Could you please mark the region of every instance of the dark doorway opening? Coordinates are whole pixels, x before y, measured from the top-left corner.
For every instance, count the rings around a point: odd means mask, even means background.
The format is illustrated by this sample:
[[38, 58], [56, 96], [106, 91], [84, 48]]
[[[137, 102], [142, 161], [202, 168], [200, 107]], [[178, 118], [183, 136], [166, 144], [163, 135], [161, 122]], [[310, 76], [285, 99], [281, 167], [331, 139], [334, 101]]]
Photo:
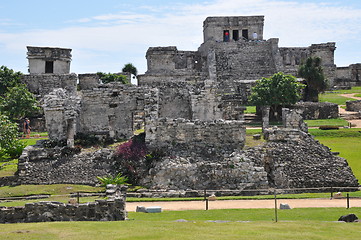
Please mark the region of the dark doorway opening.
[[238, 41], [239, 39], [239, 31], [237, 30], [233, 30], [233, 40]]
[[243, 39], [248, 40], [249, 39], [248, 34], [248, 29], [243, 29], [242, 31], [242, 35]]
[[45, 73], [53, 73], [54, 71], [54, 62], [52, 61], [46, 61], [45, 66]]
[[223, 41], [225, 42], [229, 42], [230, 38], [229, 34], [229, 30], [224, 30], [223, 33]]

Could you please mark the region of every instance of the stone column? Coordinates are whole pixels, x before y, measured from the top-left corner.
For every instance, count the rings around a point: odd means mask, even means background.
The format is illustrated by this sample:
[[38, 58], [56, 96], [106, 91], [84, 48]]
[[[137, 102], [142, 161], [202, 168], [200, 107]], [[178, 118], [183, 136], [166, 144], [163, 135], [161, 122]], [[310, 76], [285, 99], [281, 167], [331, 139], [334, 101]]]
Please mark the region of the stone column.
[[269, 123], [270, 107], [268, 106], [262, 106], [262, 130], [263, 134], [264, 132], [268, 127], [269, 129]]
[[66, 135], [67, 139], [67, 146], [72, 148], [73, 146], [74, 148], [74, 138], [76, 130], [75, 131], [76, 127], [76, 124], [75, 119], [68, 119], [67, 122], [67, 131]]

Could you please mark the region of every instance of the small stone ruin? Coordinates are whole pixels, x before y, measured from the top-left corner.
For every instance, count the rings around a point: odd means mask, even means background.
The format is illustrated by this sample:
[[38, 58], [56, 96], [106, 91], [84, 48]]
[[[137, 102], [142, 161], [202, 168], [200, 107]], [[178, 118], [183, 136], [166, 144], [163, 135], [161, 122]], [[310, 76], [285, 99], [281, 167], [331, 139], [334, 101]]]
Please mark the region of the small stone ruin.
[[110, 193], [110, 198], [107, 200], [97, 200], [94, 202], [90, 202], [83, 204], [67, 204], [60, 202], [53, 202], [47, 201], [31, 203], [27, 203], [24, 207], [0, 207], [0, 223], [17, 223], [40, 222], [63, 221], [114, 221], [125, 220], [127, 216], [125, 205], [126, 187], [121, 186], [109, 185], [106, 193]]

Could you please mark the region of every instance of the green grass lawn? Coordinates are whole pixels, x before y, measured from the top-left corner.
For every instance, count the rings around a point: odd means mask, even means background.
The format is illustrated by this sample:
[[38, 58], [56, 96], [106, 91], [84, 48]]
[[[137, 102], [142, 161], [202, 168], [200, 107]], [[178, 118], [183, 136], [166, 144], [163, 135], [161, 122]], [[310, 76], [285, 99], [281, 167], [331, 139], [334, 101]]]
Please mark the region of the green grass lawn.
[[320, 94], [319, 101], [322, 102], [328, 102], [335, 103], [339, 105], [344, 105], [347, 103], [345, 102], [349, 100], [351, 101], [356, 99], [344, 97], [343, 96], [339, 96], [338, 93], [325, 93], [321, 95]]
[[243, 112], [246, 114], [255, 114], [256, 112], [256, 106], [246, 106], [246, 110]]
[[309, 120], [305, 120], [306, 124], [307, 122], [308, 127], [316, 127], [328, 125], [329, 126], [340, 126], [338, 127], [348, 126], [348, 121], [345, 120], [340, 118], [336, 118], [338, 119], [325, 119]]
[[16, 171], [17, 171], [17, 167], [18, 161], [17, 159], [10, 159], [9, 161], [5, 160], [6, 161], [0, 161], [0, 177], [13, 176]]
[[338, 141], [334, 138], [324, 137], [319, 137], [315, 138], [317, 139], [323, 144], [331, 148], [332, 151], [336, 152], [340, 152], [340, 157], [342, 157], [346, 159], [354, 174], [359, 181], [361, 181], [361, 150], [360, 152], [361, 146], [361, 137], [357, 138], [351, 137], [342, 137], [342, 141]]
[[320, 102], [328, 102], [335, 103], [339, 105], [345, 105], [347, 100], [356, 100], [352, 98], [348, 98], [344, 97], [338, 95], [341, 94], [347, 94], [354, 93], [359, 94], [355, 96], [357, 96], [361, 94], [361, 87], [353, 87], [352, 89], [348, 90], [339, 90], [330, 92], [328, 91], [324, 93], [319, 95], [319, 98]]
[[[274, 209], [248, 209], [226, 210], [192, 211], [167, 211], [155, 214], [137, 213], [129, 213], [130, 221], [106, 222], [61, 222], [14, 224], [3, 224], [0, 229], [0, 239], [34, 239], [38, 240], [49, 239], [133, 239], [193, 239], [308, 239], [358, 239], [360, 235], [360, 223], [344, 223], [334, 222], [342, 215], [350, 213], [360, 214], [361, 208], [344, 209], [340, 208], [305, 208], [305, 209], [278, 210], [278, 218], [280, 222], [274, 223]], [[186, 222], [176, 222], [180, 219], [188, 220]]]

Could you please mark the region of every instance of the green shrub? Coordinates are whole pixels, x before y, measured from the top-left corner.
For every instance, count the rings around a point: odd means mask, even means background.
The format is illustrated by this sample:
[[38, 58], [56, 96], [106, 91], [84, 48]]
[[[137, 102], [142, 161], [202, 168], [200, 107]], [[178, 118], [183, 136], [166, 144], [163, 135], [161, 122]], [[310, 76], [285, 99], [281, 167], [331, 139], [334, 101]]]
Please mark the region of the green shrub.
[[19, 158], [22, 153], [24, 148], [25, 148], [26, 144], [23, 142], [19, 141], [15, 141], [13, 145], [9, 148], [7, 149], [7, 153], [12, 159]]
[[127, 184], [128, 178], [126, 176], [122, 176], [122, 175], [123, 174], [119, 173], [115, 176], [108, 175], [110, 176], [101, 177], [97, 176], [97, 178], [101, 184], [101, 186], [106, 187], [106, 185], [110, 184], [119, 185], [125, 185], [123, 184], [129, 185]]
[[12, 158], [15, 158], [19, 156], [25, 146], [18, 138], [18, 127], [16, 123], [12, 123], [7, 116], [3, 115], [0, 114], [0, 153], [0, 160], [1, 160], [8, 156]]
[[130, 84], [126, 76], [120, 74], [116, 74], [108, 73], [108, 74], [100, 72], [97, 72], [97, 74], [102, 82], [102, 83], [107, 84], [105, 83], [115, 82], [119, 82], [125, 84]]
[[324, 130], [337, 130], [340, 128], [338, 126], [330, 125], [322, 125], [324, 126], [320, 126], [319, 129]]

